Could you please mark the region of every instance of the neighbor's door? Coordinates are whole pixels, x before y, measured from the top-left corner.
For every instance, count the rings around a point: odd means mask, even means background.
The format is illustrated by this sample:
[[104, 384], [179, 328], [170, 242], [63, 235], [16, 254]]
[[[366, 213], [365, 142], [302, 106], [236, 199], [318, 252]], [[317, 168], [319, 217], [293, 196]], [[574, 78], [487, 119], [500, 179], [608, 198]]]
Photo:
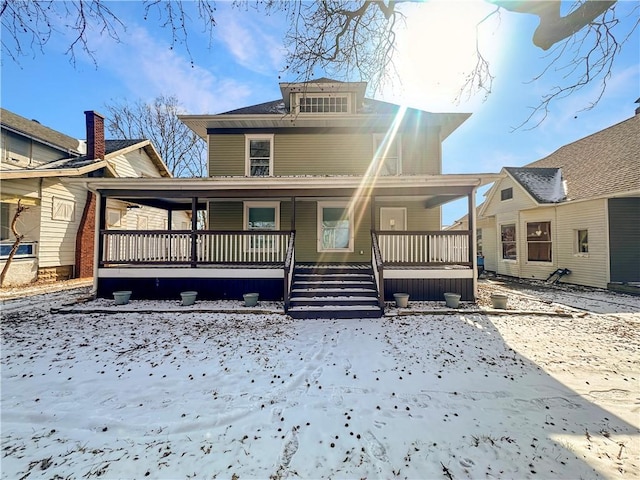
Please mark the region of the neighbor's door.
[[[386, 261], [390, 261], [394, 262], [401, 261], [407, 261], [409, 257], [409, 247], [407, 238], [399, 236], [386, 237], [383, 235], [380, 239], [380, 248]], [[407, 227], [407, 210], [403, 207], [380, 207], [380, 231], [406, 231]]]

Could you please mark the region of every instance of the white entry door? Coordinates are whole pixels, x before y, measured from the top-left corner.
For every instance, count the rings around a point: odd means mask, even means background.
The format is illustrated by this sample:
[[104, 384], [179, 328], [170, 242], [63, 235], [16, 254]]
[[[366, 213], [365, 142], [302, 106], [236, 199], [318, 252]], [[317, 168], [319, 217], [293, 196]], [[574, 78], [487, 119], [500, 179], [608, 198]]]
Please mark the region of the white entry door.
[[407, 212], [405, 207], [380, 207], [380, 230], [385, 231], [393, 230], [398, 231], [405, 231], [407, 228]]

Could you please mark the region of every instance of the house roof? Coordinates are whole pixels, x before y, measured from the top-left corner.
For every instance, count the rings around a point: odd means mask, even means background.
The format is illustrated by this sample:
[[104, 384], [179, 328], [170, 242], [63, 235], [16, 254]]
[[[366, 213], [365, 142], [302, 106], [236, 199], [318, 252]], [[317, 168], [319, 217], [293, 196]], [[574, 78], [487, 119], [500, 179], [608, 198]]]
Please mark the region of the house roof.
[[539, 203], [557, 203], [566, 199], [566, 193], [562, 176], [562, 169], [558, 168], [531, 168], [523, 167], [519, 168], [511, 167], [505, 167], [505, 170]]
[[547, 157], [525, 166], [529, 168], [560, 168], [564, 179], [567, 183], [567, 200], [574, 200], [612, 195], [640, 190], [640, 115], [636, 115], [624, 121], [562, 147]]
[[37, 121], [28, 119], [3, 108], [0, 108], [0, 123], [6, 128], [54, 147], [71, 154], [80, 154], [80, 146], [81, 142], [79, 140], [59, 132], [43, 125]]

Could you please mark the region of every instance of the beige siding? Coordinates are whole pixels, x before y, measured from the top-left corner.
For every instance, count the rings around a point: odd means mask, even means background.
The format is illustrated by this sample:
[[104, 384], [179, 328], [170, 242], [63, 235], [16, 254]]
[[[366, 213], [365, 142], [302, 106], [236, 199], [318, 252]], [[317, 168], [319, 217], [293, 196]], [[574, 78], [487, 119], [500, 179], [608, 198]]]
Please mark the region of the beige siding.
[[[64, 185], [58, 179], [43, 179], [41, 212], [42, 216], [41, 236], [39, 247], [39, 268], [75, 264], [75, 244], [78, 227], [82, 217], [87, 195], [86, 191], [79, 186]], [[72, 221], [52, 219], [54, 197], [74, 202], [74, 213]]]
[[[274, 135], [274, 175], [279, 176], [302, 175], [362, 175], [367, 171], [374, 154], [374, 142], [373, 135], [369, 133], [349, 134], [332, 133], [316, 134], [278, 134]], [[407, 174], [436, 174], [440, 172], [440, 146], [436, 134], [428, 131], [419, 135], [403, 134], [401, 140], [402, 173]], [[224, 175], [245, 176], [245, 135], [209, 135], [209, 170], [211, 177]]]
[[[563, 281], [592, 287], [606, 288], [608, 280], [608, 236], [606, 228], [606, 204], [604, 199], [572, 203], [557, 207], [557, 225], [558, 237], [556, 251], [557, 264], [559, 268], [567, 268], [572, 271], [571, 275], [564, 277]], [[577, 246], [576, 230], [588, 230], [589, 254], [576, 254]]]
[[119, 177], [151, 177], [155, 178], [161, 176], [156, 165], [152, 161], [143, 148], [141, 148], [123, 155], [119, 155], [110, 159]]
[[[503, 213], [507, 214], [525, 209], [537, 207], [537, 204], [531, 198], [522, 188], [519, 184], [513, 181], [509, 176], [499, 181], [496, 191], [489, 200], [487, 205], [483, 210], [484, 216], [489, 216]], [[513, 188], [513, 198], [508, 200], [501, 201], [500, 191], [507, 188]]]

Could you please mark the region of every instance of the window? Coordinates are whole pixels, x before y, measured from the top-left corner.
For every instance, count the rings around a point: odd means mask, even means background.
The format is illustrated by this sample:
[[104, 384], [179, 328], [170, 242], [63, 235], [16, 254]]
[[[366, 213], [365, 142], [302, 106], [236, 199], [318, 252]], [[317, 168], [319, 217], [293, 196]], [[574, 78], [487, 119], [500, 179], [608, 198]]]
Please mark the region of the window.
[[533, 222], [531, 223], [527, 223], [527, 243], [528, 261], [548, 262], [552, 261], [551, 223], [552, 222]]
[[479, 228], [477, 229], [476, 230], [476, 237], [477, 255], [483, 256], [483, 253], [482, 230], [483, 229]]
[[123, 225], [121, 223], [122, 219], [122, 213], [119, 209], [107, 208], [106, 211], [107, 229], [119, 228]]
[[[244, 202], [244, 226], [245, 230], [254, 231], [275, 231], [279, 230], [280, 205], [279, 202]], [[274, 248], [274, 240], [273, 236], [248, 236], [246, 247], [250, 250], [253, 249], [266, 249], [270, 250]]]
[[147, 216], [139, 215], [136, 220], [137, 226], [137, 230], [148, 230], [148, 218]]
[[75, 203], [70, 200], [53, 197], [52, 202], [52, 220], [70, 221], [74, 221], [75, 217]]
[[331, 202], [318, 202], [318, 251], [353, 251], [353, 216], [351, 207], [347, 203]]
[[501, 230], [502, 258], [506, 260], [517, 260], [516, 232], [515, 224], [509, 224], [507, 225], [501, 225]]
[[349, 113], [349, 100], [347, 95], [333, 96], [326, 96], [326, 94], [304, 94], [299, 97], [299, 113]]
[[383, 134], [376, 134], [374, 137], [374, 159], [378, 161], [379, 165], [376, 169], [376, 174], [384, 176], [398, 175], [402, 173], [401, 166], [401, 140], [399, 135], [396, 135], [390, 138]]
[[248, 176], [271, 176], [273, 173], [273, 135], [246, 135], [246, 169], [245, 174]]
[[10, 205], [7, 203], [0, 203], [1, 210], [0, 211], [0, 240], [6, 240], [10, 239], [11, 235], [10, 226]]
[[576, 254], [587, 254], [589, 251], [588, 230], [576, 230], [576, 237], [577, 240], [576, 245]]
[[503, 201], [508, 200], [513, 198], [513, 189], [514, 188], [511, 187], [501, 190], [501, 201]]

